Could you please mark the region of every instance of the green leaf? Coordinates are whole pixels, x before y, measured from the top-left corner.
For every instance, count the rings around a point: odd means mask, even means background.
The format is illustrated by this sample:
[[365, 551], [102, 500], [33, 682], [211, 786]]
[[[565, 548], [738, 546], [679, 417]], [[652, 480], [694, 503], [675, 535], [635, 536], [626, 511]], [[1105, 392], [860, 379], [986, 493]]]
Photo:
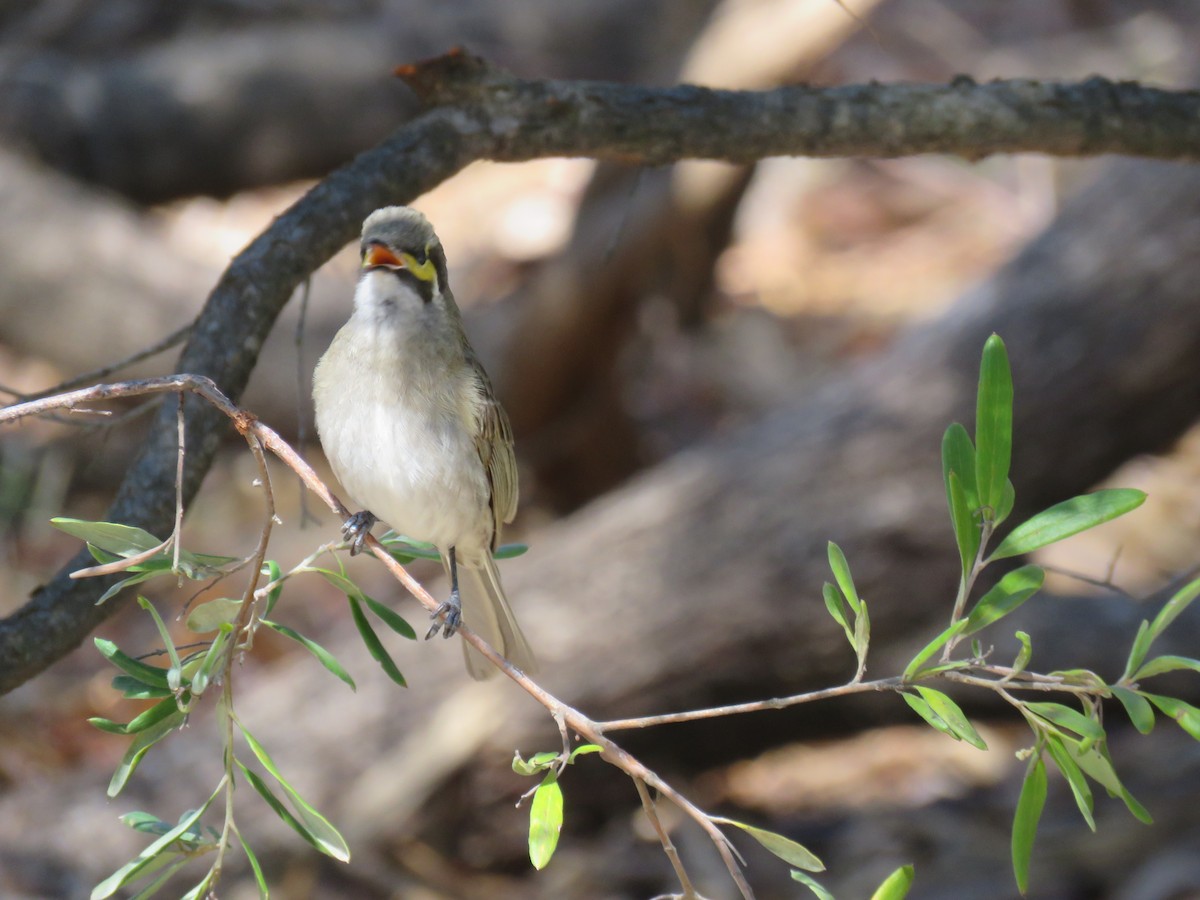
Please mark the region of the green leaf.
[[976, 451], [976, 482], [980, 506], [991, 510], [989, 518], [994, 521], [996, 510], [1000, 507], [1008, 478], [1012, 447], [1013, 387], [1007, 354], [1003, 341], [994, 333], [985, 343], [981, 364], [977, 401], [975, 445]]
[[116, 690], [121, 692], [126, 699], [158, 699], [174, 695], [165, 685], [161, 687], [150, 686], [128, 674], [115, 675], [110, 685]]
[[981, 540], [980, 523], [976, 516], [977, 506], [971, 506], [964, 492], [957, 472], [950, 472], [948, 476], [947, 489], [950, 505], [951, 521], [959, 553], [962, 572], [964, 578], [968, 577], [975, 564]]
[[1165, 655], [1156, 658], [1143, 665], [1134, 676], [1134, 680], [1139, 680], [1172, 671], [1183, 670], [1185, 669], [1200, 672], [1200, 660], [1173, 655]]
[[853, 646], [856, 652], [857, 660], [857, 670], [856, 677], [861, 677], [865, 669], [865, 663], [870, 641], [870, 619], [867, 605], [865, 601], [860, 603], [859, 613], [855, 621]]
[[571, 752], [568, 758], [568, 763], [572, 765], [579, 756], [595, 753], [602, 753], [604, 749], [600, 746], [595, 744], [583, 744]]
[[143, 529], [122, 524], [102, 521], [91, 521], [60, 517], [49, 520], [53, 526], [102, 550], [122, 558], [134, 556], [160, 546], [164, 542]]
[[508, 543], [498, 547], [493, 554], [493, 558], [497, 560], [504, 560], [518, 557], [527, 553], [529, 549], [528, 545], [521, 543]]
[[141, 608], [149, 612], [155, 623], [171, 662], [171, 666], [167, 671], [167, 686], [174, 691], [180, 688], [182, 681], [182, 665], [177, 651], [170, 634], [166, 626], [154, 605], [146, 597], [139, 595], [137, 601]]
[[1019, 631], [1015, 631], [1015, 637], [1021, 642], [1021, 648], [1013, 663], [1012, 668], [1014, 676], [1025, 670], [1032, 656], [1031, 639], [1027, 632]]
[[1050, 507], [1013, 529], [988, 558], [989, 562], [1028, 553], [1121, 516], [1140, 506], [1146, 498], [1146, 493], [1133, 489], [1106, 489], [1078, 496]]
[[1093, 796], [1082, 770], [1072, 756], [1068, 753], [1062, 740], [1056, 736], [1047, 734], [1046, 739], [1046, 746], [1059, 770], [1067, 780], [1081, 814], [1092, 831], [1096, 830], [1093, 814]]
[[309, 650], [326, 669], [350, 686], [352, 690], [356, 690], [356, 685], [353, 679], [336, 658], [322, 646], [291, 628], [272, 620], [262, 619], [261, 624], [297, 642]]
[[169, 691], [168, 680], [168, 670], [162, 667], [152, 666], [128, 656], [118, 649], [115, 643], [102, 638], [94, 638], [94, 644], [102, 655], [117, 667], [135, 680], [151, 687], [164, 689]]
[[142, 811], [132, 811], [119, 817], [120, 822], [133, 829], [147, 834], [163, 835], [175, 826], [150, 813]]
[[234, 624], [242, 608], [243, 600], [231, 598], [217, 598], [197, 605], [191, 612], [186, 621], [187, 628], [194, 633], [202, 634], [216, 631], [222, 624]]
[[1148, 734], [1152, 731], [1154, 724], [1154, 712], [1149, 702], [1139, 693], [1128, 688], [1117, 686], [1110, 687], [1111, 692], [1121, 703], [1135, 728], [1142, 734]]
[[257, 857], [238, 829], [234, 827], [233, 832], [237, 838], [242, 849], [245, 854], [254, 874], [260, 897], [260, 900], [269, 900], [269, 887]]
[[173, 697], [165, 699], [147, 709], [132, 719], [125, 727], [125, 733], [132, 734], [144, 731], [168, 718], [179, 711], [179, 705]]
[[306, 841], [323, 853], [344, 862], [349, 861], [349, 852], [339, 834], [329, 826], [338, 843], [331, 844], [323, 841], [306, 827], [275, 795], [268, 784], [256, 773], [239, 760], [234, 761], [246, 779], [282, 821], [294, 830]]
[[906, 680], [911, 680], [917, 677], [922, 670], [923, 665], [927, 661], [950, 640], [966, 629], [967, 619], [960, 619], [931, 640], [908, 664], [903, 674]]
[[1110, 796], [1120, 797], [1133, 815], [1145, 824], [1152, 824], [1153, 820], [1148, 812], [1129, 792], [1121, 782], [1103, 744], [1092, 744], [1085, 750], [1071, 740], [1062, 744], [1071, 757], [1089, 777], [1104, 787]]
[[150, 747], [157, 743], [182, 726], [186, 720], [185, 714], [176, 709], [173, 714], [140, 732], [131, 743], [113, 775], [107, 790], [107, 796], [112, 799], [120, 792]]
[[981, 750], [986, 750], [987, 746], [960, 708], [948, 695], [928, 687], [918, 685], [916, 689], [932, 710], [951, 730], [952, 735], [957, 739], [961, 739]]
[[1151, 624], [1149, 629], [1151, 642], [1160, 636], [1179, 614], [1183, 612], [1200, 593], [1200, 578], [1191, 582], [1176, 592], [1160, 611]]
[[1143, 692], [1143, 696], [1156, 706], [1165, 715], [1175, 720], [1180, 727], [1196, 740], [1200, 740], [1200, 709], [1176, 698]]
[[102, 605], [109, 599], [119, 593], [127, 587], [150, 579], [159, 575], [169, 573], [169, 569], [161, 572], [157, 571], [140, 572], [123, 579], [109, 587], [95, 602], [96, 607]]
[[388, 531], [380, 538], [380, 542], [391, 555], [396, 558], [405, 557], [404, 562], [419, 558], [435, 561], [441, 561], [441, 554], [432, 543], [420, 541], [397, 534], [393, 531]]
[[998, 525], [1006, 520], [1010, 515], [1015, 504], [1015, 490], [1011, 481], [1006, 479], [1003, 491], [995, 510], [994, 525]]
[[933, 728], [950, 736], [956, 740], [960, 740], [959, 736], [955, 734], [953, 730], [940, 716], [935, 713], [926, 700], [917, 695], [902, 691], [899, 695], [907, 704]]
[[268, 591], [266, 607], [262, 614], [264, 618], [270, 616], [282, 592], [283, 586], [281, 579], [281, 568], [275, 560], [265, 560], [262, 569], [262, 574], [266, 577], [267, 583], [275, 585]]
[[373, 613], [377, 616], [394, 631], [407, 638], [415, 640], [416, 634], [412, 627], [403, 617], [387, 606], [366, 595], [361, 596]]
[[849, 640], [853, 645], [853, 632], [848, 623], [848, 611], [841, 593], [832, 583], [824, 582], [822, 589], [822, 595], [828, 611], [833, 619], [842, 626]]
[[1039, 717], [1056, 725], [1077, 733], [1083, 739], [1093, 741], [1103, 741], [1105, 737], [1104, 729], [1097, 721], [1084, 715], [1078, 711], [1059, 703], [1043, 702], [1028, 702], [1023, 704], [1024, 708]]
[[556, 849], [563, 822], [563, 794], [554, 772], [550, 770], [534, 793], [530, 809], [530, 818], [528, 842], [530, 860], [535, 869], [541, 870], [549, 863]]
[[914, 880], [914, 867], [910, 864], [899, 867], [890, 874], [872, 895], [871, 900], [902, 900], [907, 896]]
[[845, 555], [837, 544], [830, 541], [827, 548], [829, 563], [838, 586], [847, 600], [851, 609], [858, 615], [861, 607], [861, 603], [853, 582]]
[[195, 885], [181, 897], [181, 900], [199, 900], [208, 896], [214, 874], [211, 868], [201, 881]]
[[1150, 629], [1150, 624], [1148, 620], [1142, 620], [1135, 636], [1127, 662], [1125, 671], [1119, 681], [1131, 681], [1133, 672], [1141, 667], [1148, 652], [1153, 639]]
[[115, 894], [118, 889], [148, 873], [148, 869], [163, 850], [185, 833], [197, 822], [223, 788], [225, 783], [223, 778], [217, 789], [200, 808], [185, 815], [176, 826], [149, 845], [133, 860], [123, 866], [95, 887], [91, 893], [90, 900], [105, 900]]
[[[216, 638], [212, 641], [202, 659], [200, 664], [192, 674], [190, 684], [193, 695], [201, 695], [209, 683], [213, 670], [223, 657], [224, 652], [233, 632], [234, 628], [233, 624], [223, 623], [219, 628], [219, 632]], [[185, 665], [185, 674], [190, 667]]]
[[121, 723], [102, 717], [90, 717], [86, 721], [93, 726], [104, 732], [123, 736], [127, 734], [126, 723]]
[[835, 900], [832, 894], [809, 875], [805, 872], [793, 869], [790, 873], [792, 879], [805, 885], [821, 900]]
[[247, 744], [262, 766], [272, 775], [287, 794], [291, 801], [297, 817], [314, 845], [322, 852], [342, 862], [348, 862], [350, 857], [349, 849], [340, 833], [326, 818], [306, 801], [283, 777], [272, 758], [239, 720], [238, 725]]
[[1044, 807], [1047, 791], [1047, 778], [1044, 764], [1039, 755], [1033, 759], [1026, 773], [1015, 813], [1012, 834], [1012, 858], [1016, 882], [1022, 897], [1028, 893], [1030, 862], [1038, 825]]
[[731, 825], [740, 829], [752, 837], [769, 852], [798, 869], [813, 872], [824, 871], [825, 866], [819, 858], [801, 844], [782, 835], [738, 821], [713, 815], [712, 821]]
[[358, 597], [354, 595], [347, 595], [355, 624], [370, 654], [380, 665], [388, 676], [396, 683], [401, 686], [406, 686], [406, 682], [402, 674], [388, 653], [367, 619]]
[[1044, 581], [1045, 573], [1041, 567], [1034, 565], [1026, 565], [1008, 573], [978, 601], [968, 616], [965, 635], [973, 634], [994, 623], [1016, 609], [1041, 588]]

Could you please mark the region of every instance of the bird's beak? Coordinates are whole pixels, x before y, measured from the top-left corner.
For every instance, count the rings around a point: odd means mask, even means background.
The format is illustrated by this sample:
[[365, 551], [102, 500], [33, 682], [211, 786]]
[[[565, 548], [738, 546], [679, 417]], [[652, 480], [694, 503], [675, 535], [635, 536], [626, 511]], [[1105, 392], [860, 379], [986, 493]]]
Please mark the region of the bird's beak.
[[366, 268], [383, 267], [397, 269], [405, 267], [403, 261], [381, 244], [370, 244], [364, 252], [362, 266]]

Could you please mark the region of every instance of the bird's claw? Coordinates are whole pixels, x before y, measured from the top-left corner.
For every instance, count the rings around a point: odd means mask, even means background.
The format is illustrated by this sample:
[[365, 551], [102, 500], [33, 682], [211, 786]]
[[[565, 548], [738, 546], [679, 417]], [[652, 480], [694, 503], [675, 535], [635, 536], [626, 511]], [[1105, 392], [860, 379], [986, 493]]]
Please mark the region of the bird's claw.
[[343, 539], [349, 543], [351, 556], [357, 555], [363, 551], [366, 539], [377, 519], [369, 510], [362, 510], [353, 514], [343, 523], [342, 530]]
[[462, 621], [461, 600], [459, 593], [455, 589], [446, 601], [442, 602], [432, 614], [433, 623], [427, 632], [425, 639], [428, 640], [441, 631], [444, 638], [449, 638], [456, 632]]

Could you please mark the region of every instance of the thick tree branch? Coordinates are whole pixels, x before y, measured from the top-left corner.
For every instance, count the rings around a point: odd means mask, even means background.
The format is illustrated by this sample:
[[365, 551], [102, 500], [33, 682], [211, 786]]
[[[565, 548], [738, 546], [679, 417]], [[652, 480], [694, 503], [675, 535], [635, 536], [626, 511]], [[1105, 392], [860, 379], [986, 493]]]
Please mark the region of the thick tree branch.
[[[377, 206], [410, 201], [476, 159], [515, 161], [548, 156], [591, 156], [638, 165], [655, 165], [689, 157], [748, 162], [769, 155], [884, 156], [944, 151], [973, 159], [993, 153], [1040, 152], [1063, 155], [1116, 153], [1182, 160], [1200, 157], [1200, 93], [1164, 91], [1094, 79], [1073, 85], [1016, 81], [977, 85], [965, 79], [950, 85], [870, 85], [823, 89], [792, 87], [764, 92], [723, 92], [684, 86], [661, 90], [596, 83], [524, 81], [490, 68], [478, 59], [458, 53], [397, 72], [432, 108], [318, 184], [234, 259], [209, 297], [176, 368], [181, 372], [208, 376], [236, 403], [277, 315], [300, 283], [355, 235], [363, 218]], [[97, 585], [73, 583], [66, 575], [86, 561], [73, 559], [19, 611], [0, 623], [0, 693], [13, 689], [74, 648], [117, 604], [93, 605]], [[158, 532], [169, 530], [175, 510], [176, 421], [173, 408], [163, 408], [106, 517]], [[189, 451], [183, 486], [184, 502], [190, 502], [213, 458], [223, 428], [220, 413], [191, 398], [185, 403]]]

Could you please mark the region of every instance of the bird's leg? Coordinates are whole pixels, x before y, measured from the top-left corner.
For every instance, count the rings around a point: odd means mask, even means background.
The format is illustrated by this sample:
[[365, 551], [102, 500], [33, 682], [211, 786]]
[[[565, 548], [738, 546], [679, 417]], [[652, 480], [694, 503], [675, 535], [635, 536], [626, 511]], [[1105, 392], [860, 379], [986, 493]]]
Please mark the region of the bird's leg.
[[[432, 637], [441, 629], [444, 637], [448, 638], [452, 636], [458, 628], [462, 621], [461, 606], [461, 599], [458, 582], [458, 573], [455, 548], [451, 546], [448, 552], [449, 569], [451, 581], [451, 592], [449, 598], [438, 606], [432, 615], [434, 623], [426, 634], [426, 640]], [[444, 623], [437, 621], [444, 615]]]
[[368, 510], [362, 510], [353, 514], [342, 524], [342, 538], [350, 543], [350, 556], [358, 555], [364, 548], [366, 539], [377, 520], [376, 516]]

